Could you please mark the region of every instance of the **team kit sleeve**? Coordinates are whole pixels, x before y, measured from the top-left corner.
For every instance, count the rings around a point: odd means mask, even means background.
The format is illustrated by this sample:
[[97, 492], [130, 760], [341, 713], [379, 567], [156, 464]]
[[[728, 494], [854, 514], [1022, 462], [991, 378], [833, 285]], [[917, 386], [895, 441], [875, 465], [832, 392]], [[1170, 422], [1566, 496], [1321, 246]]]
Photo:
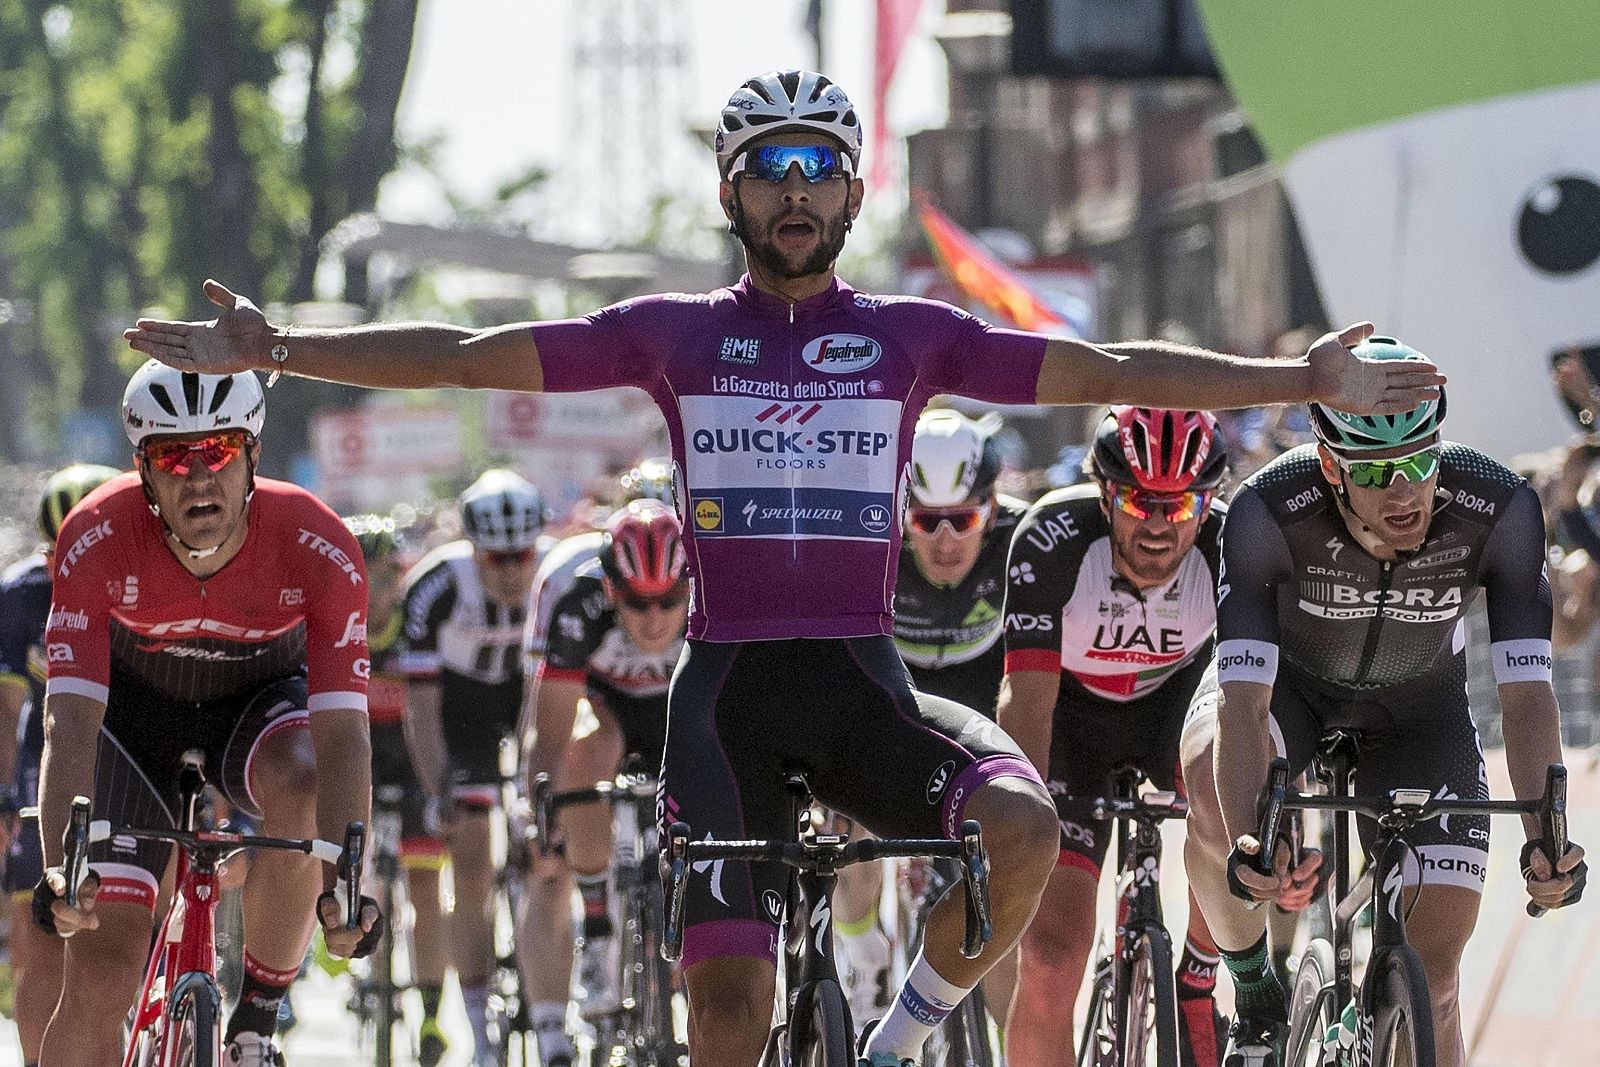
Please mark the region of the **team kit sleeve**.
[[[28, 649], [36, 638], [39, 619], [27, 617], [29, 613], [24, 610], [23, 599], [17, 586], [0, 586], [0, 681], [11, 681], [26, 685], [28, 678]], [[30, 628], [36, 629], [34, 634], [29, 633]]]
[[1273, 686], [1278, 668], [1280, 634], [1277, 613], [1277, 586], [1289, 576], [1291, 563], [1287, 542], [1262, 497], [1254, 488], [1246, 484], [1230, 503], [1223, 523], [1217, 594], [1217, 651], [1219, 683], [1250, 682]]
[[587, 680], [589, 661], [598, 647], [597, 628], [587, 605], [593, 592], [585, 589], [585, 583], [578, 581], [556, 603], [552, 611], [545, 646], [545, 656], [538, 673], [538, 677], [561, 679], [583, 682]]
[[556, 320], [532, 324], [530, 328], [537, 348], [545, 392], [578, 392], [617, 386], [635, 386], [651, 392], [661, 374], [663, 345], [651, 343], [649, 326], [663, 312], [659, 302], [647, 300], [613, 305], [577, 319]]
[[1051, 545], [1051, 551], [1042, 550], [1027, 535], [1039, 527], [1044, 519], [1042, 509], [1030, 510], [1014, 531], [1009, 554], [1004, 626], [1004, 669], [1006, 673], [1033, 671], [1059, 673], [1062, 667], [1061, 615], [1070, 591], [1063, 592], [1058, 577], [1061, 562], [1054, 558], [1054, 550], [1067, 551], [1046, 537], [1040, 539]]
[[404, 624], [400, 671], [408, 678], [427, 679], [436, 678], [440, 672], [440, 652], [439, 639], [442, 626], [453, 608], [456, 594], [453, 576], [447, 563], [439, 562], [428, 566], [425, 561], [408, 578], [402, 606]]
[[123, 576], [130, 572], [120, 564], [115, 545], [117, 534], [113, 520], [99, 508], [73, 511], [59, 533], [53, 565], [52, 603], [44, 640], [48, 668], [47, 697], [57, 693], [83, 696], [104, 703], [108, 702], [110, 670], [110, 615], [112, 591], [121, 589]]
[[1484, 548], [1484, 584], [1494, 677], [1497, 683], [1552, 680], [1552, 597], [1546, 564], [1547, 558], [1542, 511], [1533, 489], [1524, 483], [1510, 497]]
[[[305, 618], [308, 678], [308, 710], [312, 713], [333, 708], [366, 710], [371, 666], [367, 635], [368, 588], [363, 555], [355, 538], [329, 510], [319, 524], [319, 535], [334, 546], [334, 553], [309, 552], [300, 565], [317, 576], [318, 595], [308, 606]], [[336, 553], [343, 553], [346, 559], [340, 560]]]
[[919, 304], [918, 313], [929, 317], [925, 336], [940, 338], [943, 342], [927, 352], [920, 372], [926, 376], [933, 392], [949, 393], [996, 404], [1033, 404], [1037, 397], [1038, 380], [1048, 339], [1043, 335], [996, 327], [952, 305], [929, 301]]

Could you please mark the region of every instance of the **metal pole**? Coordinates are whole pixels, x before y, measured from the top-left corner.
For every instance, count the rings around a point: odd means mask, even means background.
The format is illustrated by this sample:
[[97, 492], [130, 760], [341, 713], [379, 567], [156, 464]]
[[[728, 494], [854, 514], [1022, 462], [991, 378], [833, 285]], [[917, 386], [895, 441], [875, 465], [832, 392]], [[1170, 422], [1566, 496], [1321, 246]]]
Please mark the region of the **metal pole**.
[[809, 20], [811, 28], [815, 57], [815, 71], [826, 73], [826, 31], [826, 0], [811, 0], [811, 16]]

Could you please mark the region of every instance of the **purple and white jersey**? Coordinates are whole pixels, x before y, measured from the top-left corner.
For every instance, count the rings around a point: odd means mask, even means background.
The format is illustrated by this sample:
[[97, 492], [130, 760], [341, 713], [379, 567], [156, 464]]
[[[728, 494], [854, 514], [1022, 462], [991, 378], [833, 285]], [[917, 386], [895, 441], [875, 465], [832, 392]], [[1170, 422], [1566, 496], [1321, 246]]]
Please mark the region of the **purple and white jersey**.
[[747, 275], [736, 285], [707, 294], [666, 294], [612, 306], [582, 318], [533, 325], [547, 392], [568, 392], [632, 384], [650, 393], [668, 419], [693, 585], [689, 637], [715, 641], [850, 637], [892, 633], [892, 603], [914, 421], [932, 395], [946, 392], [1006, 404], [1033, 403], [1045, 346], [1043, 336], [996, 328], [950, 305], [915, 298], [868, 296], [836, 280], [824, 293], [794, 304], [753, 288]]

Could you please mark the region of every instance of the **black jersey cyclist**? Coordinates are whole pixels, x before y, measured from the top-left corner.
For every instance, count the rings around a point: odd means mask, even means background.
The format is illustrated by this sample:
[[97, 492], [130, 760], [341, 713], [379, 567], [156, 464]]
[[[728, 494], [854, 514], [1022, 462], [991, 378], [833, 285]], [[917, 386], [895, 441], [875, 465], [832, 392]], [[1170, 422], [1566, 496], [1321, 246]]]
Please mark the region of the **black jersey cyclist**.
[[50, 476], [41, 496], [38, 524], [43, 541], [40, 551], [10, 566], [0, 577], [0, 783], [14, 781], [11, 787], [0, 787], [0, 815], [9, 838], [3, 886], [11, 902], [10, 945], [16, 1021], [24, 1065], [38, 1064], [43, 1033], [61, 991], [62, 951], [59, 939], [33, 924], [31, 914], [33, 891], [43, 872], [39, 834], [10, 823], [19, 808], [37, 803], [39, 771], [44, 744], [43, 706], [47, 669], [45, 633], [51, 602], [51, 565], [60, 526], [75, 505], [97, 487], [121, 472], [111, 467], [92, 464], [74, 464]]
[[439, 546], [417, 563], [405, 579], [403, 668], [408, 680], [407, 713], [416, 770], [442, 825], [451, 860], [454, 906], [449, 918], [451, 954], [480, 1060], [494, 1054], [487, 1024], [488, 981], [495, 960], [492, 905], [495, 869], [491, 851], [491, 815], [500, 797], [501, 747], [515, 735], [523, 694], [525, 609], [548, 517], [543, 495], [525, 479], [509, 470], [494, 469], [484, 472], [458, 499], [464, 538]]
[[[419, 323], [330, 330], [278, 329], [249, 301], [212, 281], [204, 291], [222, 309], [213, 323], [143, 320], [124, 335], [137, 350], [205, 369], [257, 367], [372, 386], [501, 388], [566, 392], [633, 384], [648, 391], [665, 414], [678, 472], [691, 579], [690, 635], [671, 689], [662, 814], [718, 838], [763, 836], [787, 829], [782, 764], [806, 762], [818, 798], [881, 832], [918, 836], [955, 830], [964, 814], [982, 822], [992, 860], [995, 943], [978, 961], [960, 957], [956, 896], [943, 900], [899, 996], [868, 1042], [869, 1062], [914, 1059], [929, 1032], [1020, 934], [1053, 865], [1057, 823], [1035, 771], [998, 730], [965, 731], [975, 712], [913, 691], [892, 641], [892, 595], [912, 423], [933, 394], [950, 393], [993, 403], [1186, 403], [1210, 408], [1335, 398], [1363, 410], [1404, 410], [1443, 381], [1434, 369], [1358, 362], [1344, 347], [1369, 333], [1366, 323], [1324, 338], [1300, 361], [1250, 360], [1163, 343], [1095, 344], [995, 328], [946, 304], [858, 292], [838, 278], [835, 264], [866, 191], [858, 177], [862, 124], [842, 87], [814, 71], [763, 73], [734, 90], [716, 133], [720, 204], [746, 251], [747, 276], [713, 293], [640, 296], [583, 318], [478, 330]], [[760, 903], [782, 875], [730, 861], [688, 887], [683, 969], [689, 994], [691, 1056], [699, 1067], [753, 1063], [765, 1045], [775, 982], [775, 931]]]
[[[1215, 501], [1227, 472], [1226, 444], [1210, 412], [1116, 406], [1101, 422], [1087, 460], [1093, 483], [1052, 491], [1031, 507], [1012, 540], [1006, 610], [1005, 669], [998, 719], [1040, 768], [1053, 795], [1105, 796], [1113, 770], [1130, 763], [1141, 768], [1160, 789], [1183, 788], [1177, 777], [1178, 741], [1186, 710], [1212, 652], [1222, 505]], [[1096, 893], [1112, 830], [1106, 824], [1063, 812], [1060, 858], [1034, 921], [1020, 943], [1017, 994], [1007, 1034], [1008, 1060], [1019, 1067], [1043, 1067], [1074, 1046], [1072, 1013], [1094, 939]], [[1185, 1062], [1215, 1067], [1220, 1051], [1214, 1001], [1217, 953], [1197, 907], [1191, 906], [1189, 928], [1176, 976]]]
[[1027, 507], [1023, 501], [995, 492], [1002, 461], [996, 439], [1001, 420], [992, 413], [977, 421], [951, 409], [935, 409], [921, 415], [914, 432], [904, 553], [900, 556], [895, 589], [895, 642], [917, 689], [957, 701], [992, 717], [1003, 666], [1003, 615], [1006, 557], [1013, 532]]
[[[654, 773], [660, 767], [666, 734], [668, 683], [682, 651], [688, 607], [687, 562], [679, 519], [667, 505], [647, 497], [626, 505], [608, 520], [597, 558], [582, 567], [554, 607], [544, 657], [528, 696], [537, 733], [527, 761], [529, 780], [549, 774], [556, 788], [580, 788], [613, 775], [628, 762]], [[617, 1009], [615, 950], [607, 890], [611, 848], [611, 814], [603, 805], [566, 808], [561, 815], [560, 856], [552, 852], [535, 861], [535, 887], [519, 938], [532, 996], [531, 1018], [545, 1063], [573, 1058], [572, 1043], [563, 1030], [572, 965], [571, 886], [575, 879], [583, 904], [580, 978], [584, 987], [583, 1015], [594, 1019]]]
[[[1394, 787], [1427, 787], [1442, 795], [1486, 797], [1485, 766], [1466, 696], [1465, 613], [1480, 590], [1484, 591], [1511, 781], [1517, 797], [1540, 796], [1546, 766], [1561, 759], [1557, 699], [1551, 684], [1551, 594], [1545, 572], [1545, 532], [1538, 498], [1526, 481], [1476, 450], [1441, 440], [1444, 395], [1399, 416], [1361, 417], [1313, 404], [1316, 444], [1293, 449], [1248, 478], [1233, 500], [1224, 526], [1216, 665], [1198, 691], [1183, 736], [1183, 766], [1192, 801], [1186, 848], [1188, 873], [1235, 984], [1238, 1009], [1229, 1040], [1228, 1067], [1276, 1064], [1285, 1010], [1283, 989], [1266, 961], [1265, 915], [1229, 893], [1303, 907], [1316, 880], [1316, 856], [1289, 872], [1287, 846], [1278, 845], [1276, 875], [1266, 879], [1238, 861], [1260, 849], [1252, 837], [1257, 799], [1272, 754], [1286, 754], [1296, 774], [1308, 764], [1322, 732], [1335, 726], [1360, 732], [1355, 791], [1375, 794]], [[1422, 957], [1433, 1002], [1438, 1064], [1458, 1067], [1464, 1058], [1457, 1001], [1459, 959], [1475, 924], [1486, 870], [1489, 819], [1453, 816], [1423, 824], [1408, 836], [1418, 851], [1407, 867], [1408, 937]], [[1529, 896], [1548, 908], [1576, 901], [1586, 875], [1578, 846], [1560, 859], [1558, 878], [1530, 840], [1522, 855]], [[1374, 338], [1356, 349], [1362, 357], [1401, 361], [1422, 357], [1391, 338]]]

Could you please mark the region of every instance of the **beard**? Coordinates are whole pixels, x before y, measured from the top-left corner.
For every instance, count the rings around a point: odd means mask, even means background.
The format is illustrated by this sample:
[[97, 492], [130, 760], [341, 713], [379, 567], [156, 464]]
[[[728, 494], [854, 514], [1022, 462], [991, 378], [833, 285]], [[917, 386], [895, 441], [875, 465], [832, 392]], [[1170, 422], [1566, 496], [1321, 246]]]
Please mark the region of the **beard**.
[[1157, 556], [1145, 551], [1136, 543], [1140, 536], [1136, 527], [1122, 532], [1121, 536], [1113, 535], [1120, 561], [1133, 578], [1146, 582], [1159, 582], [1167, 579], [1174, 568], [1174, 560], [1182, 558], [1175, 551], [1181, 545], [1181, 541], [1172, 541], [1170, 549], [1162, 552]]
[[[787, 281], [823, 273], [831, 268], [842, 251], [848, 226], [847, 209], [834, 219], [826, 220], [808, 211], [790, 212], [773, 221], [760, 237], [751, 233], [751, 227], [741, 208], [737, 225], [744, 245], [752, 257], [774, 276]], [[816, 248], [797, 264], [779, 250], [772, 238], [779, 226], [797, 216], [805, 218], [818, 228], [819, 238]]]

